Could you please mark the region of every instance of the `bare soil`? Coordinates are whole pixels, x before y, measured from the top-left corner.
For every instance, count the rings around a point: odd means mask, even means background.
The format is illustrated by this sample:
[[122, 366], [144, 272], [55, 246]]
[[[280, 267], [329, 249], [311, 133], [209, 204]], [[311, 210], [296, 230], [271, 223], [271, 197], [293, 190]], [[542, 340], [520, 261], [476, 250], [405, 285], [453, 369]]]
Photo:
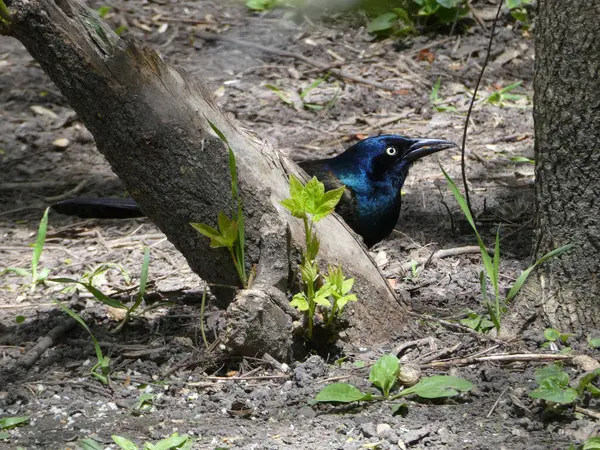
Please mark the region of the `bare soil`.
[[[214, 351], [205, 352], [199, 329], [203, 281], [191, 272], [183, 259], [149, 220], [85, 221], [52, 214], [41, 266], [50, 269], [50, 276], [80, 278], [104, 263], [116, 264], [132, 277], [128, 282], [115, 266], [97, 279], [97, 287], [126, 302], [136, 293], [144, 246], [151, 247], [150, 283], [144, 303], [150, 310], [115, 334], [116, 316], [84, 291], [68, 290], [60, 283], [47, 283], [30, 290], [26, 279], [11, 273], [0, 276], [0, 418], [27, 415], [30, 423], [10, 431], [10, 438], [0, 442], [0, 448], [55, 449], [76, 448], [80, 439], [91, 436], [108, 448], [116, 448], [110, 435], [122, 435], [139, 443], [155, 441], [176, 431], [193, 435], [197, 449], [349, 449], [368, 448], [495, 449], [563, 449], [588, 437], [598, 427], [591, 419], [568, 410], [552, 416], [526, 394], [536, 386], [532, 376], [540, 362], [481, 363], [438, 370], [423, 366], [424, 375], [447, 373], [469, 379], [477, 386], [471, 393], [442, 401], [407, 400], [408, 414], [393, 416], [388, 405], [380, 403], [347, 407], [311, 406], [307, 403], [327, 382], [345, 380], [367, 390], [368, 368], [376, 359], [406, 341], [431, 337], [431, 342], [411, 347], [402, 353], [402, 361], [423, 364], [436, 360], [484, 354], [525, 352], [555, 354], [557, 350], [542, 348], [544, 325], [535, 321], [505, 345], [429, 320], [414, 318], [414, 327], [399, 330], [384, 347], [357, 348], [346, 342], [340, 354], [313, 356], [283, 368], [259, 354], [254, 358], [234, 358], [218, 347], [218, 335], [223, 332], [219, 304], [211, 297], [205, 314], [208, 341], [217, 343]], [[166, 61], [204, 80], [225, 111], [296, 159], [324, 157], [339, 152], [358, 138], [385, 132], [460, 141], [465, 114], [483, 60], [487, 33], [474, 22], [466, 29], [445, 30], [404, 40], [374, 39], [365, 32], [363, 18], [343, 15], [331, 20], [276, 11], [256, 15], [239, 3], [113, 0], [109, 3], [92, 2], [91, 7], [112, 6], [106, 18], [115, 28], [126, 24], [124, 35], [141, 40], [159, 51]], [[29, 267], [37, 227], [45, 207], [57, 199], [78, 195], [126, 195], [121, 185], [95, 148], [94, 141], [59, 92], [16, 40], [0, 39], [0, 267]], [[533, 158], [531, 99], [533, 39], [505, 13], [472, 118], [467, 149], [467, 170], [480, 229], [490, 245], [499, 222], [502, 241], [502, 290], [506, 290], [531, 260], [533, 194], [533, 165], [510, 160], [514, 157]], [[474, 237], [447, 188], [439, 169], [441, 163], [456, 180], [460, 174], [459, 152], [449, 151], [416, 163], [407, 182], [400, 221], [394, 234], [372, 250], [383, 272], [415, 311], [451, 321], [464, 318], [467, 310], [482, 311], [479, 283], [480, 259], [476, 251], [443, 258], [430, 258], [436, 250], [475, 245]], [[304, 98], [304, 102], [324, 106], [320, 111], [303, 107], [300, 92], [323, 74], [304, 62], [224, 42], [206, 42], [195, 36], [200, 29], [306, 56], [396, 88], [392, 93], [330, 76]], [[81, 314], [111, 359], [111, 385], [106, 387], [88, 375], [96, 357], [88, 333], [78, 324], [67, 331], [27, 370], [20, 362], [38, 341], [69, 318], [53, 303], [55, 299], [66, 302]], [[492, 92], [517, 81], [524, 82], [516, 91], [523, 99], [501, 105], [483, 101]], [[429, 96], [437, 79], [441, 80], [440, 98], [457, 111], [436, 111]], [[569, 341], [574, 353], [590, 353], [583, 336], [576, 334]], [[142, 393], [155, 393], [152, 408], [139, 412], [136, 403]], [[483, 19], [493, 16], [486, 2], [473, 3]], [[292, 101], [287, 104], [265, 84], [277, 85]], [[580, 370], [567, 364], [568, 372], [576, 378]]]

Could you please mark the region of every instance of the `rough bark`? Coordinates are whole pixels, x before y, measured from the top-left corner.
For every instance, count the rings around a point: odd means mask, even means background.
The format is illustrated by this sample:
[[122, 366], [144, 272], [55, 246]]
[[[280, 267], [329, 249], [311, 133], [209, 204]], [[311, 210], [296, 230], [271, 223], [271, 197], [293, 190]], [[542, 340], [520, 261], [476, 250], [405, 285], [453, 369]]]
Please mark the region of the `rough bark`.
[[[297, 166], [272, 149], [267, 143], [242, 130], [218, 110], [200, 84], [164, 63], [154, 51], [138, 44], [121, 40], [84, 5], [77, 0], [11, 0], [6, 3], [12, 16], [9, 23], [0, 21], [0, 33], [13, 36], [22, 43], [55, 83], [94, 136], [97, 146], [143, 210], [186, 258], [191, 268], [209, 282], [234, 285], [238, 282], [228, 251], [209, 249], [208, 241], [189, 226], [190, 221], [215, 224], [218, 211], [230, 212], [231, 200], [230, 181], [226, 150], [208, 126], [207, 118], [225, 134], [236, 154], [239, 181], [246, 219], [248, 265], [258, 266], [258, 276], [252, 292], [238, 294], [238, 299], [247, 295], [240, 308], [269, 300], [274, 304], [257, 311], [232, 311], [230, 333], [236, 346], [244, 349], [243, 335], [252, 335], [255, 348], [283, 357], [289, 349], [290, 315], [280, 314], [286, 306], [285, 290], [290, 284], [289, 276], [296, 263], [297, 251], [304, 239], [301, 223], [289, 215], [278, 203], [288, 195], [287, 174], [298, 172]], [[353, 328], [349, 335], [362, 344], [385, 340], [403, 324], [405, 307], [399, 303], [364, 249], [336, 215], [317, 223], [317, 231], [322, 241], [320, 256], [325, 263], [342, 263], [347, 274], [356, 278], [356, 290], [361, 302], [351, 306], [348, 314]], [[259, 314], [271, 326], [269, 330], [247, 330], [235, 323], [245, 314], [250, 318]]]
[[600, 30], [598, 23], [600, 4], [597, 0], [541, 0], [536, 24], [535, 105], [534, 109], [535, 129], [537, 220], [537, 257], [556, 247], [573, 242], [577, 247], [562, 256], [548, 261], [537, 271], [537, 278], [530, 285], [540, 297], [544, 315], [551, 324], [562, 331], [579, 331], [588, 332], [600, 329], [600, 285], [598, 281], [600, 270], [600, 146]]

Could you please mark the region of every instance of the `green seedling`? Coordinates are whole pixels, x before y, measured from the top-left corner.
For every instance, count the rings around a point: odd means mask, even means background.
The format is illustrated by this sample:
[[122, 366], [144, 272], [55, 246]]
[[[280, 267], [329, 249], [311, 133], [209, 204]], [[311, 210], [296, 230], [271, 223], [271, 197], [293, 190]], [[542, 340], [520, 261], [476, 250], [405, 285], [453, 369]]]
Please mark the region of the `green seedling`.
[[110, 264], [103, 264], [91, 273], [84, 276], [81, 280], [77, 280], [66, 277], [48, 279], [48, 281], [81, 286], [96, 298], [97, 300], [106, 305], [114, 308], [127, 310], [123, 320], [115, 330], [115, 332], [119, 331], [129, 320], [131, 315], [135, 313], [139, 307], [144, 297], [147, 284], [149, 265], [149, 248], [145, 248], [144, 255], [140, 277], [140, 284], [136, 295], [133, 304], [129, 307], [120, 301], [105, 294], [99, 289], [94, 286], [94, 278], [103, 273], [110, 268], [118, 268], [129, 283], [130, 280], [129, 275], [121, 266]]
[[247, 0], [246, 3], [247, 8], [254, 11], [263, 11], [272, 9], [281, 2], [278, 0]]
[[[549, 328], [544, 330], [544, 338], [547, 340], [542, 344], [542, 348], [550, 348], [553, 350], [558, 350], [557, 343], [560, 342], [564, 345], [566, 345], [568, 338], [574, 334], [568, 333], [562, 333], [557, 330], [553, 328]], [[560, 354], [570, 354], [571, 350], [571, 347], [566, 346], [561, 349]]]
[[312, 339], [315, 314], [318, 306], [323, 315], [326, 326], [331, 326], [335, 318], [340, 316], [346, 304], [351, 301], [357, 301], [356, 295], [350, 293], [354, 282], [352, 278], [348, 279], [343, 274], [341, 267], [329, 267], [327, 275], [323, 276], [323, 284], [319, 287], [321, 277], [319, 265], [316, 259], [319, 251], [320, 242], [314, 230], [314, 224], [332, 213], [344, 193], [344, 187], [326, 192], [323, 184], [314, 177], [304, 186], [295, 176], [290, 175], [290, 197], [281, 201], [282, 205], [295, 217], [303, 220], [305, 235], [305, 247], [300, 270], [302, 290], [293, 296], [291, 305], [304, 313], [307, 321], [307, 339]]
[[0, 0], [0, 24], [3, 25], [8, 25], [10, 24], [12, 20], [12, 16], [6, 5], [3, 0]]
[[583, 399], [584, 394], [588, 393], [594, 397], [600, 397], [600, 389], [594, 383], [600, 375], [600, 368], [594, 370], [587, 373], [581, 377], [576, 387], [571, 387], [570, 382], [569, 375], [563, 371], [561, 363], [554, 363], [537, 369], [535, 373], [535, 379], [539, 387], [529, 393], [529, 396], [536, 399], [542, 399], [550, 404], [567, 405], [573, 404]]
[[589, 335], [588, 338], [588, 343], [590, 348], [592, 349], [596, 349], [600, 348], [600, 338], [591, 338]]
[[[454, 182], [443, 168], [440, 166], [441, 169], [452, 193], [475, 234], [479, 248], [484, 268], [480, 273], [480, 286], [483, 299], [483, 303], [498, 333], [500, 332], [501, 324], [501, 316], [506, 310], [506, 304], [516, 296], [519, 292], [532, 271], [538, 266], [550, 258], [557, 256], [567, 251], [572, 248], [575, 244], [567, 244], [551, 251], [544, 255], [532, 265], [523, 271], [513, 285], [504, 299], [500, 298], [499, 285], [500, 238], [499, 236], [500, 226], [498, 226], [495, 241], [494, 252], [491, 257], [479, 234], [470, 210], [464, 197]], [[491, 295], [488, 294], [488, 280], [490, 281], [493, 290]]]
[[100, 7], [96, 10], [100, 18], [104, 19], [113, 7], [105, 5]]
[[324, 109], [333, 107], [339, 97], [340, 91], [339, 86], [336, 85], [337, 88], [335, 94], [324, 104], [320, 104], [306, 101], [309, 93], [315, 89], [321, 84], [327, 80], [328, 75], [315, 80], [297, 94], [283, 90], [279, 87], [272, 84], [267, 84], [264, 86], [272, 91], [286, 104], [293, 107], [310, 109], [311, 110], [319, 111]]
[[367, 32], [374, 34], [385, 36], [393, 35], [398, 36], [416, 34], [417, 30], [415, 23], [407, 9], [399, 8], [393, 8], [392, 12], [387, 12], [379, 15], [374, 18], [368, 23], [366, 28]]
[[110, 357], [104, 356], [99, 343], [97, 339], [83, 319], [74, 311], [59, 301], [55, 300], [53, 301], [67, 314], [79, 323], [89, 334], [92, 340], [95, 351], [96, 352], [97, 362], [91, 369], [90, 374], [104, 384], [109, 384], [110, 364]]
[[513, 156], [515, 157], [510, 157], [509, 160], [516, 163], [526, 163], [534, 165], [535, 164], [535, 160], [521, 156]]
[[8, 430], [22, 425], [29, 421], [29, 416], [19, 416], [15, 417], [6, 417], [0, 418], [0, 440], [10, 439], [10, 434], [4, 430]]
[[[193, 438], [187, 435], [180, 435], [177, 433], [173, 433], [172, 435], [155, 443], [145, 442], [142, 447], [140, 447], [132, 441], [124, 437], [116, 435], [112, 435], [111, 437], [117, 446], [123, 450], [172, 450], [176, 449], [185, 450], [191, 450], [193, 447]], [[102, 450], [106, 448], [105, 445], [91, 438], [87, 438], [79, 441], [80, 446], [85, 450]]]
[[577, 446], [574, 444], [572, 442], [568, 448], [568, 450], [600, 450], [600, 438], [599, 436], [595, 436], [587, 439], [580, 445]]
[[[335, 383], [328, 385], [320, 391], [311, 403], [345, 403], [373, 401], [394, 401], [409, 395], [416, 395], [422, 398], [429, 399], [451, 397], [471, 390], [473, 386], [470, 381], [456, 377], [440, 375], [430, 377], [423, 379], [413, 386], [404, 389], [396, 393], [392, 393], [398, 382], [398, 377], [401, 372], [401, 366], [397, 357], [391, 354], [382, 356], [370, 369], [369, 380], [374, 387], [378, 389], [381, 395], [363, 392], [353, 385], [345, 383]], [[393, 415], [407, 406], [403, 403], [391, 405]]]
[[495, 104], [499, 106], [517, 106], [514, 102], [520, 101], [526, 98], [526, 95], [516, 94], [511, 94], [510, 92], [518, 88], [522, 84], [522, 80], [514, 83], [497, 90], [491, 94], [484, 100], [485, 102]]
[[457, 111], [456, 107], [449, 105], [444, 105], [444, 101], [439, 97], [439, 92], [441, 84], [440, 78], [438, 78], [431, 91], [430, 98], [434, 108], [439, 112], [455, 112]]
[[478, 312], [471, 311], [466, 318], [460, 320], [460, 323], [465, 326], [479, 332], [486, 333], [490, 331], [494, 327], [494, 323], [488, 319], [489, 316], [482, 315], [477, 313]]
[[524, 29], [528, 29], [531, 25], [531, 20], [527, 11], [526, 6], [533, 4], [533, 0], [506, 0], [506, 5], [510, 12], [512, 17], [516, 20], [522, 23]]
[[48, 216], [49, 208], [46, 208], [39, 225], [35, 244], [33, 246], [32, 260], [30, 269], [26, 269], [14, 267], [9, 267], [0, 272], [0, 275], [11, 272], [29, 279], [31, 281], [28, 284], [32, 293], [34, 292], [36, 285], [45, 282], [50, 271], [47, 267], [39, 270], [39, 262], [44, 248], [48, 223]]
[[154, 405], [153, 400], [154, 402], [155, 395], [150, 393], [142, 393], [139, 397], [135, 403], [132, 408], [132, 415], [138, 415], [142, 414], [151, 410]]
[[203, 235], [209, 238], [211, 248], [227, 248], [231, 256], [239, 278], [243, 287], [248, 288], [250, 283], [246, 272], [245, 261], [245, 228], [241, 197], [238, 188], [237, 171], [235, 155], [225, 136], [212, 122], [208, 121], [211, 127], [228, 149], [228, 161], [230, 170], [233, 210], [236, 211], [231, 220], [221, 211], [218, 216], [218, 230], [208, 225], [199, 223], [189, 223], [193, 228]]

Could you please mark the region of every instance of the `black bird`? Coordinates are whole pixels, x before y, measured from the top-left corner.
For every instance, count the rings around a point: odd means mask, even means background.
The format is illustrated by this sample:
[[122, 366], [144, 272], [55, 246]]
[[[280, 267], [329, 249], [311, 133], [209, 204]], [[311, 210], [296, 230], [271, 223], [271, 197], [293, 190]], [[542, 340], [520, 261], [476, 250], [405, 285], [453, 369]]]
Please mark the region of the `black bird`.
[[[345, 185], [347, 190], [335, 210], [355, 232], [363, 237], [365, 244], [370, 247], [389, 235], [398, 221], [401, 205], [401, 189], [407, 176], [411, 164], [422, 157], [445, 149], [456, 147], [454, 143], [445, 140], [429, 139], [412, 139], [397, 135], [382, 135], [362, 140], [334, 158], [300, 162], [299, 164], [309, 175], [314, 176], [325, 184], [326, 191]], [[57, 202], [52, 208], [62, 214], [78, 216], [84, 218], [128, 218], [145, 216], [135, 201], [129, 198], [78, 198]]]

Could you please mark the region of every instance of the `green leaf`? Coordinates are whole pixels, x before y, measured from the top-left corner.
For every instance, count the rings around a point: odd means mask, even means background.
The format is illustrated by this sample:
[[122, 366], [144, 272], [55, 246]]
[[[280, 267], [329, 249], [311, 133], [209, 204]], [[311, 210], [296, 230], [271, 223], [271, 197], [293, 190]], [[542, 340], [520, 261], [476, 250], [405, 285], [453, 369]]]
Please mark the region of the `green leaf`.
[[8, 432], [0, 431], [0, 440], [10, 439], [10, 434]]
[[247, 8], [248, 8], [255, 11], [263, 11], [271, 9], [277, 4], [277, 0], [247, 0], [246, 3]]
[[369, 33], [375, 33], [385, 31], [391, 29], [394, 25], [398, 18], [398, 16], [394, 13], [385, 13], [378, 16], [374, 19], [369, 22], [365, 30]]
[[220, 237], [220, 235], [219, 231], [212, 227], [208, 225], [200, 223], [190, 223], [191, 226], [197, 231], [201, 234], [211, 239]]
[[99, 442], [94, 440], [90, 438], [86, 438], [79, 441], [79, 446], [84, 450], [104, 450], [105, 446]]
[[121, 436], [113, 435], [111, 436], [114, 442], [123, 450], [138, 450], [138, 447], [131, 441]]
[[512, 9], [521, 7], [522, 5], [522, 0], [506, 0], [506, 5], [508, 9]]
[[147, 409], [151, 407], [153, 403], [153, 399], [155, 398], [155, 395], [150, 393], [142, 393], [138, 398], [133, 407], [134, 410], [138, 410]]
[[558, 330], [551, 328], [549, 328], [544, 330], [544, 338], [548, 341], [552, 341], [552, 342], [556, 341], [560, 338], [561, 334]]
[[357, 296], [354, 294], [348, 294], [350, 295], [343, 296], [337, 299], [336, 302], [340, 311], [350, 302], [354, 302], [358, 301]]
[[582, 450], [599, 450], [600, 448], [600, 437], [591, 437], [586, 440], [583, 444]]
[[8, 417], [0, 418], [0, 429], [4, 430], [7, 429], [11, 429], [16, 427], [29, 421], [29, 416], [17, 416], [13, 417]]
[[334, 383], [324, 387], [317, 395], [315, 398], [315, 402], [334, 402], [347, 403], [357, 401], [368, 401], [372, 399], [371, 394], [362, 393], [359, 389], [352, 385], [345, 383]]
[[110, 11], [111, 10], [111, 6], [102, 6], [97, 9], [98, 14], [100, 18], [104, 18]]
[[[544, 380], [537, 389], [529, 393], [529, 396], [533, 398], [541, 399], [561, 404], [572, 404], [578, 397], [577, 392], [575, 389], [568, 387], [564, 387], [564, 381], [563, 377], [552, 377]], [[567, 377], [567, 384], [568, 382], [568, 375]]]
[[462, 392], [470, 391], [473, 387], [473, 385], [470, 381], [457, 377], [441, 375], [437, 375], [423, 379], [413, 386], [402, 391], [399, 395], [405, 396], [403, 395], [415, 394], [423, 398], [441, 398], [455, 396]]
[[[564, 373], [562, 369], [562, 365], [556, 361], [555, 363], [544, 366], [536, 369], [535, 374], [535, 379], [537, 384], [541, 384], [545, 379], [557, 377]], [[567, 379], [568, 381], [568, 374]]]
[[396, 383], [400, 367], [399, 361], [396, 356], [389, 354], [381, 357], [372, 367], [369, 376], [369, 381], [377, 387], [382, 390], [384, 396], [386, 399], [389, 395], [390, 390], [394, 385]]
[[25, 316], [21, 315], [17, 315], [15, 318], [15, 322], [18, 324], [24, 323], [26, 319]]
[[80, 281], [69, 278], [61, 277], [63, 278], [52, 278], [47, 280], [51, 282], [66, 283], [70, 283], [77, 284], [82, 286], [98, 300], [107, 305], [119, 309], [128, 309], [128, 307], [119, 301], [107, 296], [94, 286], [90, 283]]
[[144, 255], [143, 260], [140, 277], [140, 285], [134, 303], [130, 309], [130, 312], [134, 311], [138, 308], [142, 301], [145, 294], [148, 276], [149, 270], [149, 249], [147, 246], [144, 250]]
[[506, 298], [506, 301], [509, 301], [516, 296], [532, 271], [538, 266], [550, 258], [557, 256], [569, 250], [575, 246], [575, 244], [567, 244], [551, 251], [542, 256], [542, 257], [531, 266], [522, 272], [510, 290]]
[[305, 294], [301, 292], [294, 295], [290, 303], [291, 306], [294, 307], [300, 311], [306, 311], [309, 309], [309, 305]]
[[157, 442], [154, 446], [154, 450], [169, 450], [178, 448], [184, 444], [191, 439], [188, 435], [183, 435], [179, 436], [178, 433], [174, 433], [168, 437]]
[[535, 164], [535, 160], [521, 156], [516, 156], [508, 158], [510, 161], [518, 163], [522, 162], [524, 163]]
[[323, 195], [316, 210], [313, 214], [313, 221], [316, 222], [320, 220], [330, 214], [334, 211], [342, 196], [346, 187], [342, 186], [340, 188], [328, 191]]
[[451, 9], [459, 7], [463, 2], [463, 0], [436, 0], [438, 4], [445, 8]]
[[597, 368], [596, 370], [586, 373], [580, 380], [577, 387], [577, 391], [578, 397], [581, 397], [590, 384], [593, 387], [591, 384], [600, 374], [600, 368]]
[[600, 348], [600, 338], [592, 338], [588, 337], [588, 341], [590, 348], [595, 349]]
[[31, 272], [25, 269], [16, 267], [8, 267], [2, 271], [2, 273], [11, 272], [16, 273], [17, 275], [25, 277], [30, 276]]
[[290, 175], [289, 179], [290, 189], [290, 194], [292, 198], [298, 201], [302, 200], [302, 195], [304, 188], [304, 187], [300, 181], [294, 175]]
[[406, 416], [408, 412], [408, 405], [405, 403], [396, 403], [390, 405], [391, 411], [393, 416], [399, 415], [404, 416]]
[[304, 206], [306, 212], [310, 214], [316, 214], [320, 205], [322, 198], [324, 194], [324, 184], [319, 181], [316, 177], [312, 177], [312, 178], [304, 187], [302, 194], [302, 202]]
[[285, 103], [289, 105], [293, 105], [293, 101], [290, 99], [288, 94], [284, 91], [278, 87], [271, 84], [266, 84], [265, 87], [271, 90]]
[[39, 224], [37, 236], [32, 257], [32, 280], [34, 283], [38, 280], [37, 273], [37, 269], [38, 265], [44, 246], [46, 237], [48, 221], [48, 213], [50, 208], [47, 207]]

